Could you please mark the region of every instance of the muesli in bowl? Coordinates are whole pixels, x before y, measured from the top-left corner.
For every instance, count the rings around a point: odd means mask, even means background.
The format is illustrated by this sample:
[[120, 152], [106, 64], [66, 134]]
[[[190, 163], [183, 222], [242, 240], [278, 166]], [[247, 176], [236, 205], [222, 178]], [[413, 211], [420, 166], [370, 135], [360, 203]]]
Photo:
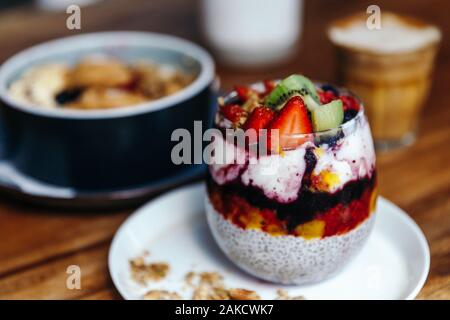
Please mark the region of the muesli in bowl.
[[193, 74], [188, 74], [171, 65], [154, 63], [149, 60], [143, 60], [127, 63], [119, 59], [98, 54], [83, 58], [74, 65], [55, 62], [35, 66], [27, 70], [9, 86], [9, 93], [15, 99], [38, 107], [47, 108], [96, 109], [105, 109], [137, 105], [167, 96], [179, 91], [190, 84], [195, 78]]

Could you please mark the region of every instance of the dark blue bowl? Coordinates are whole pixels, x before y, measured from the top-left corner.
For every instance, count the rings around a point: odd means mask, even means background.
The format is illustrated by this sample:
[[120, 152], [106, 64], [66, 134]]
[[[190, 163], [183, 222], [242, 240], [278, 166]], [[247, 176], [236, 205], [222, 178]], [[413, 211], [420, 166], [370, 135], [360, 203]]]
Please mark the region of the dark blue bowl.
[[[205, 50], [188, 41], [169, 36], [144, 32], [105, 32], [70, 37], [44, 43], [21, 52], [11, 58], [0, 67], [0, 90], [2, 130], [0, 137], [0, 155], [26, 175], [50, 184], [75, 188], [79, 190], [118, 190], [147, 185], [153, 181], [182, 174], [191, 169], [190, 165], [174, 165], [171, 160], [171, 149], [177, 142], [171, 141], [171, 133], [178, 128], [186, 128], [193, 133], [194, 121], [202, 121], [204, 129], [210, 126], [213, 113], [211, 101], [213, 95], [214, 67], [213, 60]], [[8, 93], [8, 86], [30, 67], [47, 62], [59, 62], [74, 63], [85, 56], [94, 53], [103, 53], [127, 61], [134, 61], [138, 59], [150, 59], [155, 62], [173, 65], [196, 75], [195, 81], [184, 89], [170, 96], [139, 105], [107, 110], [88, 110], [52, 109], [29, 105], [14, 100]]]

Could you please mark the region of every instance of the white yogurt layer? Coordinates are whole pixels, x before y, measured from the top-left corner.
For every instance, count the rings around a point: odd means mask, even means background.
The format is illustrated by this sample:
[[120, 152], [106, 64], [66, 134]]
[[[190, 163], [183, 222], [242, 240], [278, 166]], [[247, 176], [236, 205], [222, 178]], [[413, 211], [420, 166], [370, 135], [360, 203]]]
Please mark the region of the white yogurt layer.
[[439, 29], [433, 26], [417, 26], [407, 22], [393, 14], [381, 13], [381, 29], [369, 29], [365, 19], [357, 19], [344, 26], [334, 26], [329, 31], [329, 37], [336, 44], [370, 50], [371, 51], [383, 53], [392, 53], [410, 51], [418, 49], [438, 41], [441, 36]]
[[241, 180], [245, 185], [249, 185], [260, 188], [268, 198], [277, 200], [281, 202], [291, 202], [295, 200], [300, 189], [306, 166], [304, 159], [307, 147], [312, 145], [312, 143], [305, 143], [295, 150], [287, 151], [282, 155], [272, 155], [260, 157], [259, 159], [251, 159], [256, 162], [248, 165], [247, 169], [241, 174]]
[[338, 145], [334, 148], [330, 148], [326, 145], [322, 145], [321, 150], [316, 149], [317, 163], [313, 171], [313, 175], [319, 175], [322, 173], [332, 173], [337, 177], [332, 184], [327, 185], [325, 191], [334, 192], [342, 188], [348, 181], [359, 179], [366, 177], [370, 177], [375, 166], [375, 153], [371, 137], [369, 125], [366, 121], [361, 121], [357, 118], [358, 123], [356, 129], [351, 132], [347, 132], [344, 138], [339, 141]]
[[287, 203], [291, 202], [296, 200], [301, 186], [306, 167], [305, 155], [306, 149], [312, 147], [317, 159], [317, 163], [313, 171], [313, 175], [334, 174], [335, 178], [332, 184], [326, 185], [323, 191], [334, 192], [340, 189], [349, 181], [371, 176], [375, 166], [375, 154], [368, 124], [364, 117], [358, 117], [354, 128], [344, 129], [345, 135], [333, 149], [324, 144], [320, 148], [315, 146], [311, 141], [305, 143], [294, 150], [286, 151], [282, 154], [263, 156], [258, 158], [245, 152], [244, 150], [225, 140], [221, 135], [216, 137], [213, 142], [215, 153], [211, 159], [210, 172], [215, 182], [222, 185], [239, 179], [245, 185], [260, 188], [268, 198]]
[[214, 154], [208, 159], [209, 169], [213, 178], [217, 184], [222, 185], [235, 180], [239, 175], [240, 171], [247, 165], [247, 156], [246, 151], [223, 139], [222, 135], [214, 135], [214, 139], [212, 143], [214, 148]]

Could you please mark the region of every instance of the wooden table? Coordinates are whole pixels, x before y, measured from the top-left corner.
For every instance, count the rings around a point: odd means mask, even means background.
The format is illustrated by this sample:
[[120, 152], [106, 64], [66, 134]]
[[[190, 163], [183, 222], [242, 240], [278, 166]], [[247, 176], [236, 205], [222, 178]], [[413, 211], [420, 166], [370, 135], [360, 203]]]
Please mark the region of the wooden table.
[[[96, 210], [77, 212], [34, 207], [0, 196], [0, 299], [115, 299], [120, 298], [109, 277], [107, 266], [107, 254], [112, 237], [119, 226], [134, 209], [113, 212]], [[387, 154], [378, 154], [379, 184], [380, 193], [407, 211], [421, 227], [429, 242], [431, 250], [431, 268], [427, 282], [418, 297], [422, 299], [450, 299], [450, 100], [449, 87], [450, 79], [449, 2], [434, 0], [404, 0], [400, 1], [377, 1], [383, 10], [388, 9], [418, 16], [433, 22], [440, 26], [444, 32], [443, 44], [439, 55], [433, 90], [422, 117], [419, 136], [416, 144], [408, 149]], [[130, 0], [124, 1], [111, 0], [82, 10], [82, 32], [102, 30], [144, 30], [169, 33], [202, 43], [198, 28], [196, 8], [194, 1], [178, 0]], [[221, 77], [224, 88], [230, 88], [233, 83], [245, 83], [264, 78], [279, 77], [297, 71], [303, 72], [317, 79], [334, 81], [334, 64], [332, 51], [325, 35], [326, 24], [332, 19], [357, 10], [364, 10], [371, 2], [363, 1], [323, 1], [313, 0], [306, 3], [306, 18], [302, 46], [295, 60], [281, 67], [248, 71], [234, 70], [219, 65], [218, 73]], [[0, 12], [0, 62], [19, 50], [41, 41], [77, 32], [66, 30], [65, 25], [66, 14], [38, 12], [29, 7]], [[80, 265], [82, 272], [82, 290], [66, 290], [66, 267], [73, 264]]]

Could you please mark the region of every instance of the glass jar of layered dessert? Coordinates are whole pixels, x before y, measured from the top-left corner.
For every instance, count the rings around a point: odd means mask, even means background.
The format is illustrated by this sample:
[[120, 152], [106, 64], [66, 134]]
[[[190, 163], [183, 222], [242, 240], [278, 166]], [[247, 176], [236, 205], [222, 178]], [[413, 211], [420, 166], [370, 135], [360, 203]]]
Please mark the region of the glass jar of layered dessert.
[[[208, 222], [217, 243], [227, 256], [240, 267], [256, 277], [283, 284], [300, 284], [320, 281], [336, 273], [350, 261], [364, 244], [373, 226], [376, 197], [376, 179], [375, 156], [370, 129], [361, 102], [346, 90], [327, 85], [315, 84], [302, 75], [292, 75], [280, 81], [267, 81], [247, 87], [237, 86], [233, 92], [218, 101], [220, 105], [215, 121], [215, 126], [221, 134], [216, 134], [213, 141], [214, 151], [210, 160], [207, 188], [206, 209]], [[240, 144], [228, 134], [232, 128], [235, 132], [241, 129], [246, 133], [245, 144]], [[256, 131], [256, 135], [247, 135], [247, 131]]]

